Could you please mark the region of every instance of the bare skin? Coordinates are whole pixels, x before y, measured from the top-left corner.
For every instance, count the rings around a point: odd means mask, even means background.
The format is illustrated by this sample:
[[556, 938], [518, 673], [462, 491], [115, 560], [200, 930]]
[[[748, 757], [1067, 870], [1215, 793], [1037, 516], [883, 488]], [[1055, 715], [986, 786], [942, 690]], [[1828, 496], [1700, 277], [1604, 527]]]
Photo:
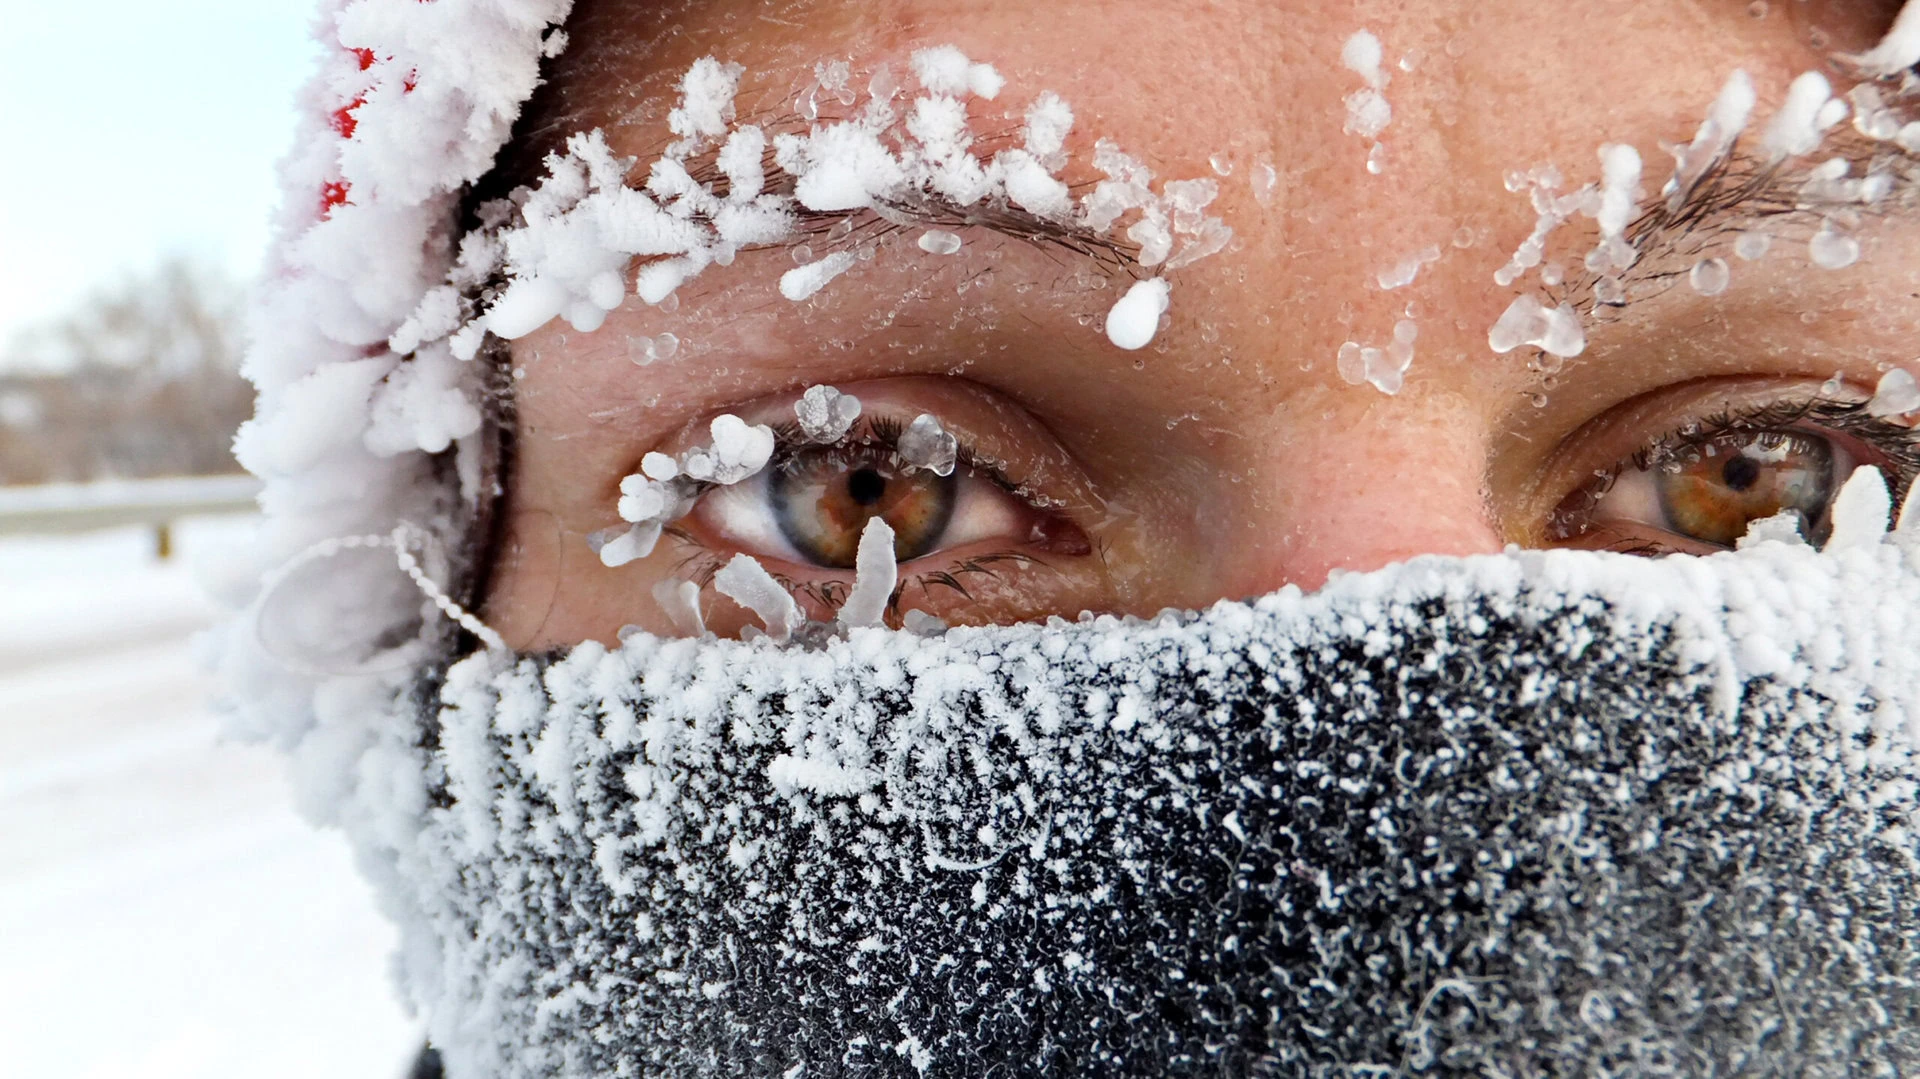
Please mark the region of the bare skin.
[[[1765, 259], [1736, 260], [1729, 231], [1714, 232], [1734, 279], [1724, 296], [1650, 287], [1619, 315], [1588, 324], [1589, 348], [1544, 383], [1534, 350], [1492, 354], [1486, 330], [1534, 275], [1505, 288], [1491, 278], [1534, 224], [1525, 196], [1506, 189], [1506, 173], [1552, 163], [1576, 186], [1598, 178], [1597, 146], [1622, 141], [1640, 150], [1650, 202], [1670, 168], [1660, 143], [1687, 140], [1731, 71], [1746, 69], [1759, 91], [1759, 126], [1795, 75], [1878, 38], [1898, 4], [1779, 3], [1757, 18], [1745, 2], [1640, 3], [1445, 0], [1417, 3], [901, 3], [708, 3], [620, 20], [633, 46], [597, 73], [604, 99], [580, 127], [603, 127], [616, 150], [650, 162], [665, 142], [677, 75], [703, 55], [745, 64], [741, 113], [787, 113], [820, 59], [850, 58], [856, 87], [883, 61], [903, 75], [912, 49], [950, 42], [1008, 78], [997, 100], [970, 103], [975, 131], [1013, 130], [1034, 95], [1053, 89], [1075, 108], [1069, 181], [1088, 180], [1092, 140], [1108, 136], [1167, 179], [1214, 177], [1222, 193], [1210, 209], [1236, 232], [1229, 250], [1173, 273], [1171, 316], [1148, 349], [1122, 352], [1100, 332], [1100, 319], [1131, 278], [975, 229], [958, 255], [926, 255], [904, 231], [811, 300], [795, 305], [777, 291], [791, 251], [754, 251], [683, 286], [671, 311], [632, 298], [592, 335], [556, 322], [513, 345], [517, 426], [505, 538], [484, 613], [514, 646], [612, 640], [623, 624], [673, 633], [651, 587], [678, 574], [697, 580], [742, 549], [791, 582], [812, 617], [828, 618], [852, 571], [811, 567], [755, 550], [699, 509], [646, 560], [602, 567], [585, 537], [615, 523], [619, 483], [648, 451], [696, 446], [715, 414], [776, 422], [806, 386], [826, 383], [861, 397], [871, 415], [935, 414], [1045, 507], [1006, 503], [982, 519], [1019, 534], [984, 535], [904, 564], [892, 625], [907, 608], [974, 623], [1198, 606], [1426, 554], [1471, 555], [1516, 544], [1706, 548], [1651, 522], [1618, 522], [1582, 538], [1556, 534], [1553, 510], [1653, 440], [1730, 407], [1802, 396], [1839, 371], [1853, 392], [1869, 393], [1889, 364], [1910, 364], [1917, 247], [1907, 213], [1867, 223], [1860, 263], [1842, 270], [1810, 270], [1805, 240], [1818, 221], [1783, 222]], [[1339, 59], [1343, 41], [1363, 27], [1383, 41], [1392, 112], [1379, 175], [1366, 169], [1370, 141], [1345, 132], [1343, 97], [1362, 83]], [[1341, 379], [1334, 359], [1343, 341], [1384, 345], [1402, 318], [1418, 323], [1417, 355], [1396, 396]], [[711, 628], [729, 634], [752, 619], [707, 584], [699, 600]], [[1547, 255], [1575, 271], [1594, 238], [1586, 220], [1555, 237]], [[1379, 272], [1430, 246], [1442, 253], [1407, 287], [1381, 289]], [[672, 358], [636, 367], [632, 341], [668, 332], [681, 343]], [[1249, 178], [1269, 160], [1278, 180], [1264, 201]], [[1049, 522], [1051, 542], [1034, 542], [1033, 522]]]

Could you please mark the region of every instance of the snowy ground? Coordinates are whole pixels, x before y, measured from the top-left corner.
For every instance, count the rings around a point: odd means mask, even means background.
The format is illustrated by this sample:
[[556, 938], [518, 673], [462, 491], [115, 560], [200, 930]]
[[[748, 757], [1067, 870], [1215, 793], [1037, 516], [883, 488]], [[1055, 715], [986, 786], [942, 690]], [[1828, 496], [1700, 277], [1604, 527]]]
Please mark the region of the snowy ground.
[[277, 759], [265, 750], [221, 743], [207, 702], [212, 686], [194, 660], [190, 637], [212, 614], [194, 581], [194, 564], [217, 559], [243, 522], [209, 519], [181, 527], [174, 562], [155, 562], [150, 533], [134, 528], [73, 537], [0, 538], [0, 1063], [0, 1073], [13, 1076], [214, 1079], [248, 1076], [378, 1079], [400, 1076], [418, 1043], [417, 1027], [402, 1012], [384, 974], [393, 933], [376, 912], [339, 836], [313, 831], [294, 814]]

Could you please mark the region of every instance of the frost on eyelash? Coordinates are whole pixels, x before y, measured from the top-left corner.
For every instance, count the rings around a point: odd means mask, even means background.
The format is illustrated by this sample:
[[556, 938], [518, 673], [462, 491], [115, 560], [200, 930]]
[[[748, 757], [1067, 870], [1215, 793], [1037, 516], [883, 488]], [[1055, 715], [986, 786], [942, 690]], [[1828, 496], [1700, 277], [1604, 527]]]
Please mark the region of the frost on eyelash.
[[[645, 259], [630, 281], [634, 296], [656, 305], [713, 265], [730, 265], [739, 249], [780, 243], [798, 236], [802, 214], [871, 210], [898, 224], [993, 204], [1014, 206], [1059, 225], [1101, 236], [1117, 230], [1140, 249], [1138, 263], [1174, 271], [1225, 249], [1233, 230], [1204, 212], [1218, 192], [1212, 179], [1170, 180], [1154, 191], [1151, 171], [1104, 139], [1096, 144], [1093, 165], [1108, 176], [1077, 202], [1060, 174], [1070, 161], [1064, 145], [1075, 118], [1065, 100], [1044, 92], [1026, 110], [1021, 146], [976, 157], [966, 99], [998, 97], [1006, 79], [950, 45], [918, 50], [910, 60], [923, 93], [897, 105], [898, 86], [884, 67], [872, 76], [867, 104], [852, 117], [769, 138], [761, 126], [737, 123], [733, 100], [746, 69], [708, 57], [693, 63], [680, 82], [681, 100], [668, 117], [676, 140], [649, 166], [643, 191], [625, 185], [637, 159], [614, 156], [600, 131], [577, 134], [546, 161], [547, 176], [483, 212], [483, 227], [463, 240], [461, 265], [445, 287], [431, 291], [394, 339], [411, 350], [444, 337], [458, 359], [473, 359], [487, 333], [508, 341], [527, 336], [559, 316], [580, 332], [592, 332], [627, 298], [626, 266]], [[868, 255], [841, 251], [785, 272], [779, 290], [791, 302], [805, 302]], [[848, 106], [857, 100], [846, 61], [820, 64], [800, 109], [803, 118], [817, 120], [816, 94], [823, 89]], [[770, 144], [775, 163], [794, 180], [793, 194], [767, 193], [763, 160]], [[689, 162], [710, 150], [726, 191], [693, 175]], [[957, 251], [950, 233], [929, 233], [920, 242], [931, 253]]]
[[896, 439], [895, 451], [906, 463], [916, 468], [922, 468], [944, 477], [952, 474], [957, 463], [958, 451], [957, 439], [943, 427], [937, 417], [924, 413], [916, 417]]
[[710, 445], [685, 451], [677, 457], [653, 451], [642, 458], [641, 471], [622, 478], [616, 509], [622, 520], [630, 523], [593, 533], [587, 540], [604, 565], [614, 568], [651, 554], [666, 525], [689, 512], [702, 484], [732, 485], [757, 474], [767, 465], [776, 446], [773, 431], [766, 425], [749, 425], [736, 415], [724, 414], [709, 423]]
[[[1551, 166], [1507, 173], [1507, 190], [1527, 193], [1536, 215], [1535, 228], [1494, 276], [1495, 284], [1509, 287], [1538, 266], [1544, 286], [1560, 286], [1559, 264], [1544, 260], [1552, 232], [1578, 214], [1595, 218], [1599, 238], [1582, 263], [1593, 275], [1593, 304], [1616, 307], [1628, 302], [1621, 275], [1641, 258], [1627, 229], [1640, 214], [1642, 160], [1634, 147], [1611, 143], [1600, 147], [1601, 181], [1560, 195], [1561, 174]], [[1852, 114], [1856, 132], [1876, 141], [1895, 143], [1910, 154], [1920, 147], [1920, 124], [1903, 123], [1877, 86], [1862, 83], [1843, 98], [1833, 98], [1830, 83], [1818, 72], [1806, 72], [1792, 80], [1784, 100], [1763, 129], [1761, 165], [1769, 168], [1816, 151], [1831, 130]], [[1850, 162], [1837, 157], [1809, 168], [1800, 179], [1798, 209], [1828, 212], [1806, 246], [1810, 263], [1823, 269], [1841, 269], [1859, 260], [1860, 242], [1847, 232], [1858, 216], [1848, 206], [1877, 204], [1893, 191], [1896, 176], [1877, 160], [1864, 177], [1849, 177]], [[1660, 190], [1668, 216], [1678, 214], [1703, 180], [1725, 162], [1751, 121], [1757, 94], [1749, 74], [1738, 69], [1729, 76], [1690, 142], [1672, 147], [1673, 171]], [[1535, 297], [1521, 296], [1511, 303], [1489, 331], [1489, 346], [1497, 353], [1528, 345], [1561, 359], [1580, 354], [1586, 344], [1581, 312], [1569, 303], [1548, 307]], [[1694, 291], [1705, 296], [1718, 296], [1729, 287], [1733, 271], [1726, 259], [1703, 253], [1684, 275]], [[1766, 233], [1739, 232], [1731, 247], [1746, 262], [1763, 257], [1771, 243]], [[1896, 93], [1911, 98], [1915, 86], [1910, 78]]]
[[858, 398], [826, 385], [815, 385], [807, 389], [794, 405], [795, 416], [803, 434], [814, 443], [833, 443], [843, 438], [862, 413], [862, 405]]
[[1920, 410], [1920, 385], [1911, 373], [1901, 368], [1894, 368], [1884, 373], [1877, 384], [1875, 392], [1866, 406], [1866, 413], [1877, 418], [1889, 418], [1903, 416]]

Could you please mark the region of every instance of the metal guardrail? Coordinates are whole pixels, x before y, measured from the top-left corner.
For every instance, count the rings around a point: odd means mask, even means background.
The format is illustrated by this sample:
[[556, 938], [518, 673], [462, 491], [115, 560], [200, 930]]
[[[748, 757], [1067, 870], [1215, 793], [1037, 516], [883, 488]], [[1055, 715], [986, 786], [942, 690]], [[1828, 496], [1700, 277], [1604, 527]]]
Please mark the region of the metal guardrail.
[[164, 558], [171, 553], [171, 523], [188, 516], [254, 512], [261, 482], [249, 475], [221, 475], [13, 487], [0, 486], [0, 535], [77, 532], [131, 525], [154, 527], [157, 553]]

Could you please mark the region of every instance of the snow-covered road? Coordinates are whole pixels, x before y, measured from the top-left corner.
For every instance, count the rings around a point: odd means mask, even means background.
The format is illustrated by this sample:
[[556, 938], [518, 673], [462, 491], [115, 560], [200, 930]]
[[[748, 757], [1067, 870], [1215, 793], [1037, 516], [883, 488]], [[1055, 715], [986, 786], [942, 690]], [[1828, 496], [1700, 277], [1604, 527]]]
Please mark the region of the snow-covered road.
[[174, 563], [155, 562], [148, 533], [133, 529], [69, 537], [0, 540], [0, 1063], [0, 1074], [39, 1077], [371, 1077], [399, 1076], [417, 1045], [417, 1026], [403, 1014], [384, 975], [393, 933], [376, 912], [339, 836], [314, 831], [293, 813], [279, 760], [263, 749], [222, 743], [190, 638], [212, 615], [194, 580], [194, 563], [216, 565], [240, 522], [209, 520], [183, 526]]

